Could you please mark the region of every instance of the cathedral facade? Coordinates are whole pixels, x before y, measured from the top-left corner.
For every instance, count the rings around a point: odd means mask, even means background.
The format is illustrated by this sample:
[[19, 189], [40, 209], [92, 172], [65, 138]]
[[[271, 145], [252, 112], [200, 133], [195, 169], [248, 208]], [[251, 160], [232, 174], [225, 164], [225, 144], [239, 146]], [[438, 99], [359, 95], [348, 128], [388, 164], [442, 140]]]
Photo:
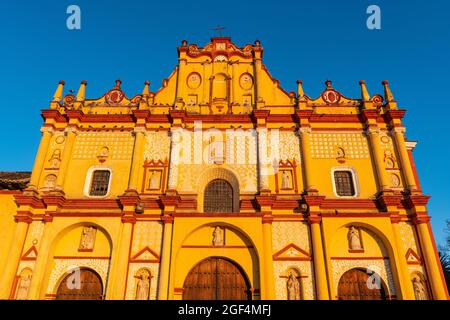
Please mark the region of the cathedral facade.
[[422, 193], [412, 153], [417, 142], [406, 140], [402, 119], [406, 111], [399, 108], [387, 81], [383, 81], [383, 93], [370, 95], [364, 81], [360, 81], [361, 97], [355, 99], [344, 96], [327, 81], [320, 97], [312, 98], [303, 92], [302, 81], [297, 81], [297, 92], [286, 92], [262, 63], [263, 49], [259, 41], [238, 48], [228, 37], [216, 37], [203, 47], [183, 41], [178, 48], [178, 64], [159, 90], [153, 93], [146, 81], [142, 93], [129, 97], [122, 91], [120, 80], [99, 99], [90, 99], [85, 96], [87, 81], [82, 81], [77, 94], [64, 93], [64, 81], [60, 82], [48, 109], [42, 110], [42, 137], [28, 184], [20, 188], [11, 183], [0, 192], [0, 224], [2, 232], [0, 246], [0, 299], [242, 299], [319, 300], [338, 299], [448, 299], [447, 292], [426, 206], [429, 196]]

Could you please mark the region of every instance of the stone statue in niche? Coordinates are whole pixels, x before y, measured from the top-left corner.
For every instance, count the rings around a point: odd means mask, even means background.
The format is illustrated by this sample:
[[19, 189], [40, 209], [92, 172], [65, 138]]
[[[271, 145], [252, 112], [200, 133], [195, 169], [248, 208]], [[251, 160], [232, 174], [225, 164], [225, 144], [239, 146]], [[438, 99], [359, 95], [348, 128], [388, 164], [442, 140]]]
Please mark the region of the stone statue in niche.
[[149, 298], [150, 281], [149, 276], [147, 273], [142, 273], [138, 278], [136, 291], [136, 295], [135, 299], [138, 300], [148, 300]]
[[61, 150], [59, 149], [55, 149], [49, 161], [50, 163], [50, 167], [53, 169], [58, 169], [61, 161]]
[[300, 300], [300, 284], [297, 278], [294, 273], [290, 273], [287, 282], [288, 300]]
[[423, 284], [416, 276], [413, 280], [413, 284], [414, 292], [416, 300], [427, 300], [427, 297], [425, 289]]
[[95, 238], [96, 234], [96, 228], [92, 227], [93, 226], [89, 226], [83, 228], [81, 240], [79, 249], [82, 250], [92, 250], [94, 247]]
[[31, 275], [25, 275], [21, 277], [20, 280], [16, 297], [17, 300], [26, 300], [28, 297], [28, 292], [30, 287], [31, 281]]
[[288, 170], [283, 170], [282, 173], [282, 184], [281, 188], [284, 189], [292, 189], [292, 185], [291, 172]]
[[361, 243], [360, 235], [358, 230], [353, 226], [351, 226], [348, 233], [349, 243], [350, 250], [361, 250], [363, 249]]
[[149, 189], [154, 190], [158, 190], [160, 187], [160, 179], [158, 171], [154, 170], [150, 172], [152, 173], [151, 174], [149, 182]]
[[218, 226], [216, 226], [213, 232], [213, 245], [216, 246], [223, 246], [224, 244], [224, 230]]

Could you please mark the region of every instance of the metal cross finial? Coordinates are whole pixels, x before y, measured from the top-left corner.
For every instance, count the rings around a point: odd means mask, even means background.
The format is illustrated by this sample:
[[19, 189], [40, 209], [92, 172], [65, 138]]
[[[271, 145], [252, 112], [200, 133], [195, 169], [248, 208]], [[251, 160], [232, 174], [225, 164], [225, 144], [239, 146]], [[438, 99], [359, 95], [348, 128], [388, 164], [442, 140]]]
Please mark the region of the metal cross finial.
[[221, 37], [223, 36], [222, 31], [223, 29], [224, 31], [225, 27], [218, 25], [214, 28], [211, 29], [214, 30], [217, 32], [218, 32], [218, 36]]

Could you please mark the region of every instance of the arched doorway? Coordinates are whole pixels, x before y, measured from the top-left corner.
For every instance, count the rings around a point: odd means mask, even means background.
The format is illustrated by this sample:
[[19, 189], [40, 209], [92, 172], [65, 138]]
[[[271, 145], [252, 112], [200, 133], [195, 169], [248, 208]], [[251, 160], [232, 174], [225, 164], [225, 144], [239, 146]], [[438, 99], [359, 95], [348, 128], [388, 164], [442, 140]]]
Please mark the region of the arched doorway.
[[184, 284], [183, 300], [251, 300], [251, 295], [249, 281], [241, 269], [236, 263], [221, 257], [210, 257], [197, 264], [190, 272], [186, 278]]
[[381, 278], [377, 278], [381, 281], [380, 282], [379, 286], [375, 285], [369, 278], [372, 274], [367, 273], [367, 270], [363, 269], [351, 269], [343, 274], [339, 280], [338, 289], [338, 300], [386, 300], [386, 293], [385, 286]]
[[[58, 288], [56, 296], [56, 300], [103, 300], [103, 288], [102, 281], [100, 277], [96, 272], [91, 269], [83, 268], [78, 271], [76, 270], [72, 271], [69, 275], [65, 276]], [[77, 284], [76, 276], [77, 278], [79, 274], [80, 280]]]
[[221, 179], [216, 179], [207, 184], [205, 189], [204, 196], [204, 212], [225, 212], [223, 213], [233, 212], [233, 189], [231, 185], [225, 180]]

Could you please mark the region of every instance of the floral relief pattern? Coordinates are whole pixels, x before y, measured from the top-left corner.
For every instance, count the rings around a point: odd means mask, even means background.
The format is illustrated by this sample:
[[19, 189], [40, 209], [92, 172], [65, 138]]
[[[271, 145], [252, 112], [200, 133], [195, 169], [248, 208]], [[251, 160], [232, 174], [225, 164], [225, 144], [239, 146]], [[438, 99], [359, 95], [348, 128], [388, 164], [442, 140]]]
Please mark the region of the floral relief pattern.
[[146, 247], [148, 247], [159, 255], [160, 255], [162, 237], [163, 225], [159, 222], [136, 222], [134, 229], [134, 236], [131, 255], [133, 256]]
[[298, 222], [272, 222], [272, 249], [273, 253], [275, 253], [292, 243], [298, 246], [307, 252], [310, 252], [310, 245], [309, 232], [308, 227], [306, 223]]
[[399, 225], [401, 240], [402, 240], [403, 252], [406, 253], [409, 248], [410, 248], [420, 255], [417, 245], [415, 234], [413, 227], [410, 223], [402, 222], [400, 222]]
[[144, 154], [144, 158], [147, 160], [160, 160], [164, 161], [165, 159], [169, 159], [170, 147], [170, 138], [167, 132], [148, 132], [146, 142]]

